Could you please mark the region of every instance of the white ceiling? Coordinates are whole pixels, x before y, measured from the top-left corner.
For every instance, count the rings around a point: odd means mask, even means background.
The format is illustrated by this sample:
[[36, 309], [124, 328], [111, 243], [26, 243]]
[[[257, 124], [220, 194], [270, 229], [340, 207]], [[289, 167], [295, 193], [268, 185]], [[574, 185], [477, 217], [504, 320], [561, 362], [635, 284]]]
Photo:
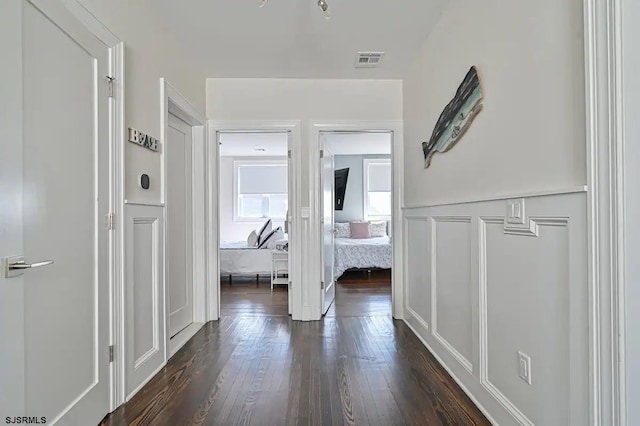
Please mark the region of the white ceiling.
[[391, 154], [391, 134], [387, 133], [326, 133], [325, 145], [330, 152], [335, 155], [352, 155], [375, 154]]
[[[208, 77], [267, 78], [401, 78], [437, 21], [448, 0], [328, 0], [332, 17], [327, 21], [317, 4], [317, 0], [269, 0], [264, 7], [258, 7], [258, 0], [145, 0], [155, 15], [159, 25], [171, 32], [178, 42], [195, 57], [201, 56]], [[385, 53], [381, 67], [376, 69], [358, 69], [354, 67], [357, 51], [381, 51]]]
[[286, 133], [220, 133], [220, 155], [226, 157], [240, 157], [287, 156], [288, 137]]

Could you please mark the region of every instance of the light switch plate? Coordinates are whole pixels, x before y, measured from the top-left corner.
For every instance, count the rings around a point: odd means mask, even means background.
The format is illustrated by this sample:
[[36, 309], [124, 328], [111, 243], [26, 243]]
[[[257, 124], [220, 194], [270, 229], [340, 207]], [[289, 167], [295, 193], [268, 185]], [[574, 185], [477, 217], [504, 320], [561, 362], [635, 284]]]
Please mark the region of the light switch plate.
[[507, 200], [506, 223], [511, 224], [524, 225], [526, 216], [525, 213], [525, 202], [523, 198], [518, 199], [513, 199]]
[[531, 385], [531, 360], [529, 356], [519, 351], [518, 354], [518, 364], [519, 376], [522, 380]]

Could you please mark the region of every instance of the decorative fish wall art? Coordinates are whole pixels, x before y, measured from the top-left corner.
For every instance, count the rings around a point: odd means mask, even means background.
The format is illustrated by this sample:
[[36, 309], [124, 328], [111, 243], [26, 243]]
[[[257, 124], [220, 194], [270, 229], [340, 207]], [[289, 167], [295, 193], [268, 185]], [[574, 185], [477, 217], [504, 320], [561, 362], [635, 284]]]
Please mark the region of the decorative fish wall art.
[[483, 96], [479, 79], [475, 66], [472, 66], [466, 75], [463, 81], [458, 88], [454, 97], [446, 106], [440, 116], [435, 126], [429, 142], [422, 142], [423, 151], [425, 162], [425, 168], [429, 168], [433, 155], [437, 152], [443, 153], [449, 151], [463, 136], [476, 116], [482, 109], [482, 100]]

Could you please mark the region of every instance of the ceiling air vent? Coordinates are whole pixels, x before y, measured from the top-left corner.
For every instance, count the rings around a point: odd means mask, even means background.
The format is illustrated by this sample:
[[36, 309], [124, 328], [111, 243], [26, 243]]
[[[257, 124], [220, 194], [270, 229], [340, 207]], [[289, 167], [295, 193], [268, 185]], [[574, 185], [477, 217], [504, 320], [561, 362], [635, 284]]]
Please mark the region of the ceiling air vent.
[[358, 52], [355, 65], [356, 68], [373, 68], [379, 66], [383, 56], [384, 56], [384, 52]]

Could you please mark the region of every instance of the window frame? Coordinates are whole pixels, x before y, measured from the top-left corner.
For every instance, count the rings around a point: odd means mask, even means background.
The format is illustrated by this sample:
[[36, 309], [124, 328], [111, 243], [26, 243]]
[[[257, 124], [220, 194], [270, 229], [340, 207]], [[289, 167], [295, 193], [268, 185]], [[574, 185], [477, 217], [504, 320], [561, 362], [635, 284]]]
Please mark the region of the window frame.
[[[286, 219], [286, 212], [285, 216], [249, 217], [240, 216], [240, 195], [239, 185], [240, 181], [239, 176], [239, 171], [241, 167], [252, 166], [284, 166], [287, 170], [287, 200], [289, 200], [289, 180], [288, 159], [284, 158], [283, 159], [263, 160], [234, 160], [233, 163], [233, 218], [234, 222], [251, 223], [263, 223], [265, 220], [270, 219], [281, 221]], [[266, 196], [271, 194], [262, 194]]]
[[[363, 182], [362, 186], [363, 194], [363, 216], [364, 220], [391, 220], [393, 212], [393, 193], [392, 158], [363, 158]], [[390, 215], [369, 215], [369, 187], [368, 183], [369, 171], [369, 164], [378, 164], [389, 165], [390, 169], [390, 191], [389, 191], [391, 198], [390, 211]]]

